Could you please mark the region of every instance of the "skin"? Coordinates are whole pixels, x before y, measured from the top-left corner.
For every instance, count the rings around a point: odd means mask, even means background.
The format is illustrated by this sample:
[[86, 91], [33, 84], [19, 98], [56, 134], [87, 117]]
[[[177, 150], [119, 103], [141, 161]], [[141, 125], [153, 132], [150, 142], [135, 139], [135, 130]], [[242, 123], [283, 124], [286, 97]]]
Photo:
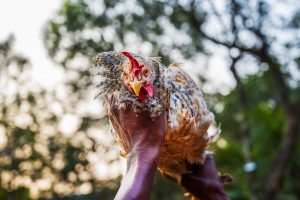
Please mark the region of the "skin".
[[[117, 133], [121, 132], [130, 138], [131, 144], [127, 158], [127, 167], [126, 172], [122, 180], [121, 185], [114, 200], [149, 200], [153, 180], [156, 170], [160, 152], [166, 133], [166, 112], [156, 118], [152, 119], [147, 112], [135, 113], [129, 104], [126, 109], [118, 109], [114, 104], [113, 98], [111, 101], [110, 115], [110, 119]], [[180, 184], [183, 187], [196, 198], [208, 200], [229, 200], [225, 192], [212, 156], [210, 155], [206, 155], [206, 160], [204, 165], [194, 165], [192, 174], [183, 175]]]

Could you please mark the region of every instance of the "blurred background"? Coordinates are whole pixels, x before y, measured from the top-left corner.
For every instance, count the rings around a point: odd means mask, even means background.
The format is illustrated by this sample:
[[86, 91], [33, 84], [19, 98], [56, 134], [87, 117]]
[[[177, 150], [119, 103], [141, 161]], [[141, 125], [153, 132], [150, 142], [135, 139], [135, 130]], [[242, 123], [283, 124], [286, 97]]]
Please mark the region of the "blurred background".
[[[112, 50], [119, 51], [127, 50], [140, 53], [145, 56], [160, 56], [165, 65], [175, 62], [183, 63], [183, 67], [197, 82], [205, 94], [209, 106], [215, 114], [217, 122], [221, 124], [222, 134], [218, 141], [211, 147], [220, 172], [229, 172], [234, 178], [234, 182], [226, 186], [226, 190], [231, 199], [285, 199], [289, 200], [300, 199], [300, 137], [300, 2], [296, 0], [175, 0], [165, 1], [139, 0], [42, 0], [0, 0], [0, 200], [48, 199], [75, 200], [88, 200], [113, 199], [125, 168], [124, 159], [120, 159], [118, 148], [109, 130], [100, 99], [93, 100], [95, 92], [87, 71], [90, 59], [99, 52]], [[152, 200], [175, 200], [184, 199], [183, 190], [174, 183], [157, 174], [155, 180], [152, 193]]]

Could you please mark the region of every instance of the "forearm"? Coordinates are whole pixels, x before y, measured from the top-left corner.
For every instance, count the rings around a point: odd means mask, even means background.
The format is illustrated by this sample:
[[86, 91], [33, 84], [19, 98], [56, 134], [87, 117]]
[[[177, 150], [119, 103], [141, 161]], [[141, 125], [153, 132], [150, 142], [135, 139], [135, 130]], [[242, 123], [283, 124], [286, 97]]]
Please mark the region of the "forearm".
[[115, 200], [148, 200], [150, 196], [153, 179], [155, 174], [157, 165], [158, 153], [157, 148], [153, 149], [149, 149], [146, 151], [141, 151], [140, 153], [128, 155], [127, 166], [128, 167], [125, 176], [123, 177], [121, 185], [115, 198]]
[[129, 105], [124, 109], [118, 109], [114, 106], [111, 107], [111, 112], [110, 119], [118, 135], [125, 140], [121, 141], [127, 145], [126, 151], [127, 155], [127, 168], [125, 176], [124, 176], [120, 187], [114, 200], [149, 200], [151, 188], [156, 169], [161, 147], [166, 133], [166, 113], [164, 112], [159, 116], [153, 119], [148, 112], [144, 111], [140, 113], [135, 113], [129, 103]]

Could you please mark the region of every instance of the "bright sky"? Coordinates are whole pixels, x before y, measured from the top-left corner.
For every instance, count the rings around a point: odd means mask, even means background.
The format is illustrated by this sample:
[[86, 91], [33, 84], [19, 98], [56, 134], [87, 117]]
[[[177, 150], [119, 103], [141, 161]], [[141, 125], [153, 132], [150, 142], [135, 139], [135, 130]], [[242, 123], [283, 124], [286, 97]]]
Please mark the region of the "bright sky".
[[55, 12], [61, 5], [62, 1], [58, 0], [1, 0], [0, 5], [0, 22], [1, 26], [0, 36], [0, 40], [6, 39], [9, 34], [14, 34], [15, 38], [15, 51], [22, 54], [29, 59], [33, 67], [32, 72], [33, 79], [36, 80], [44, 86], [49, 87], [53, 87], [58, 81], [62, 79], [62, 72], [48, 57], [42, 41], [42, 29], [46, 22]]

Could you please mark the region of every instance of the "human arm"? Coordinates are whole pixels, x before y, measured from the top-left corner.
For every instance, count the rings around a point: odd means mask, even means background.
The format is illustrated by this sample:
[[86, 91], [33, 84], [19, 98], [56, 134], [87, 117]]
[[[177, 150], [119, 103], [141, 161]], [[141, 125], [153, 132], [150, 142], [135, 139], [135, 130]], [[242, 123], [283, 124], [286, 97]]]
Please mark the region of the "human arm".
[[160, 116], [153, 119], [149, 116], [149, 113], [145, 112], [137, 113], [132, 110], [130, 105], [126, 106], [126, 108], [119, 109], [112, 104], [111, 109], [110, 119], [117, 133], [122, 133], [130, 142], [130, 146], [127, 158], [127, 170], [122, 180], [121, 185], [114, 200], [145, 200], [149, 199], [154, 175], [156, 170], [160, 151], [164, 138], [166, 130], [166, 116], [164, 111]]

